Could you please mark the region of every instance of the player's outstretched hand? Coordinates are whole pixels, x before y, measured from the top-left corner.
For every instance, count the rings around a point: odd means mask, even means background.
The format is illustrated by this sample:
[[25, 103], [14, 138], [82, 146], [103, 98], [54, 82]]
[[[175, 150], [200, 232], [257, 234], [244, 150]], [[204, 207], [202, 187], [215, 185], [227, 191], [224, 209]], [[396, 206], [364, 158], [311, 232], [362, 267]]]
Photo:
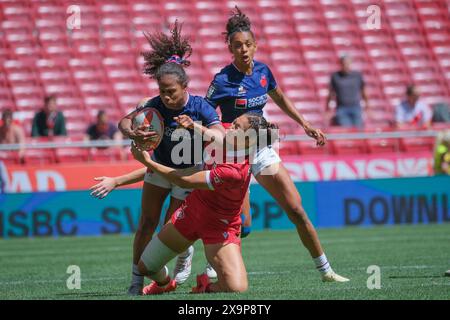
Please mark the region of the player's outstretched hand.
[[152, 140], [158, 138], [158, 133], [154, 131], [148, 131], [147, 129], [148, 127], [144, 125], [141, 126], [133, 130], [134, 135], [133, 136], [133, 140], [134, 140], [139, 144], [143, 144]]
[[115, 178], [103, 176], [101, 177], [95, 177], [94, 180], [96, 181], [100, 181], [99, 183], [95, 185], [90, 188], [91, 192], [91, 196], [96, 197], [94, 198], [102, 199], [106, 197], [110, 192], [116, 188], [117, 184]]
[[148, 152], [139, 148], [135, 143], [132, 143], [131, 146], [131, 152], [135, 160], [139, 161], [140, 162], [146, 166], [151, 160], [150, 156]]
[[181, 115], [177, 117], [174, 117], [174, 120], [178, 123], [179, 127], [181, 127], [185, 129], [193, 129], [194, 127], [194, 122], [189, 116], [185, 115]]
[[317, 146], [324, 146], [326, 143], [326, 138], [324, 133], [319, 129], [315, 129], [311, 127], [307, 126], [304, 129], [306, 134], [316, 140]]

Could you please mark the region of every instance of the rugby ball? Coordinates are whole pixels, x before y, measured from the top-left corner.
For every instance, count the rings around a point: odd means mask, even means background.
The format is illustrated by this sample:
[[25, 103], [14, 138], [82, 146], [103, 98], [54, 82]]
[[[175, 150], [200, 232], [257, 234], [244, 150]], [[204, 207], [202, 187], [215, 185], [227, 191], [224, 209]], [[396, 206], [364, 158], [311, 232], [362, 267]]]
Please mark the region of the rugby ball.
[[164, 132], [164, 120], [159, 111], [154, 108], [148, 107], [150, 108], [145, 108], [137, 113], [134, 117], [132, 123], [132, 128], [133, 130], [143, 125], [146, 127], [145, 131], [155, 131], [159, 135], [154, 139], [143, 144], [145, 145], [140, 144], [136, 144], [141, 148], [145, 150], [152, 150], [158, 147], [162, 139]]

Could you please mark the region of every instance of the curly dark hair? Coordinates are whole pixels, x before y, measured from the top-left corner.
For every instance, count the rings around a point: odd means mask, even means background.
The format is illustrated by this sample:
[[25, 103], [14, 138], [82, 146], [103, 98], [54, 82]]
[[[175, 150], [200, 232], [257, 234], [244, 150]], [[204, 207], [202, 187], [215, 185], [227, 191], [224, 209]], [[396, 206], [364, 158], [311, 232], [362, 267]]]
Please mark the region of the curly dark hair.
[[266, 120], [266, 118], [258, 113], [254, 112], [246, 112], [245, 115], [249, 122], [251, 128], [258, 132], [258, 140], [257, 144], [259, 145], [259, 141], [263, 134], [267, 134], [267, 141], [269, 145], [275, 142], [279, 137], [277, 130], [279, 129], [278, 125], [277, 125]]
[[250, 32], [253, 38], [256, 38], [251, 30], [251, 22], [247, 15], [245, 15], [236, 5], [235, 7], [236, 11], [232, 11], [229, 19], [226, 26], [226, 32], [221, 33], [225, 36], [225, 42], [229, 43], [234, 33], [239, 32]]
[[175, 21], [173, 28], [170, 31], [170, 35], [159, 32], [152, 34], [144, 31], [144, 35], [152, 49], [152, 50], [141, 53], [145, 60], [143, 73], [159, 81], [163, 75], [170, 74], [176, 75], [182, 85], [187, 86], [189, 80], [184, 68], [190, 66], [190, 61], [186, 59], [192, 54], [192, 48], [189, 43], [189, 39], [181, 36], [182, 25]]

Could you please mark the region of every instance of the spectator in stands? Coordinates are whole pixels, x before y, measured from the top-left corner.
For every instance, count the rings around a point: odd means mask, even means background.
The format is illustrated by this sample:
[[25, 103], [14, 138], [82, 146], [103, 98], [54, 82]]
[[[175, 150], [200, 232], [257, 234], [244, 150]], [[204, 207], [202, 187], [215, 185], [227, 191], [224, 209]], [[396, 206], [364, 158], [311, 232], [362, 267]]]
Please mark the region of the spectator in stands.
[[116, 125], [111, 122], [109, 122], [107, 114], [104, 110], [99, 110], [97, 116], [96, 122], [90, 125], [87, 130], [86, 133], [89, 140], [121, 140], [122, 136]]
[[40, 137], [45, 136], [49, 137], [54, 136], [63, 136], [67, 135], [65, 123], [65, 118], [62, 112], [57, 110], [56, 97], [52, 96], [47, 96], [44, 101], [44, 107], [41, 111], [37, 112], [33, 120], [32, 131], [32, 137]]
[[[97, 119], [95, 123], [91, 124], [88, 128], [86, 132], [86, 140], [110, 140], [121, 141], [123, 137], [121, 133], [118, 129], [116, 125], [108, 120], [108, 116], [104, 110], [99, 110], [97, 115]], [[126, 154], [124, 149], [120, 146], [116, 147], [123, 161], [126, 159]]]
[[332, 124], [345, 127], [355, 127], [362, 128], [363, 126], [361, 98], [365, 101], [365, 109], [368, 110], [368, 101], [365, 89], [365, 84], [363, 76], [360, 72], [351, 70], [351, 61], [350, 57], [346, 55], [342, 55], [339, 60], [340, 60], [341, 69], [331, 75], [329, 93], [326, 103], [327, 114], [331, 112], [330, 103], [332, 99], [336, 99], [336, 110]]
[[398, 127], [415, 125], [421, 127], [429, 127], [431, 123], [432, 115], [432, 111], [430, 107], [421, 101], [419, 101], [420, 93], [417, 87], [413, 85], [408, 85], [406, 89], [406, 99], [399, 104], [396, 109], [396, 122]]
[[443, 101], [433, 105], [432, 108], [433, 115], [432, 120], [433, 123], [450, 123], [450, 106], [447, 102]]
[[21, 144], [18, 155], [22, 163], [24, 155], [25, 134], [23, 128], [16, 124], [13, 120], [13, 112], [9, 109], [5, 109], [2, 114], [2, 121], [0, 125], [0, 144]]

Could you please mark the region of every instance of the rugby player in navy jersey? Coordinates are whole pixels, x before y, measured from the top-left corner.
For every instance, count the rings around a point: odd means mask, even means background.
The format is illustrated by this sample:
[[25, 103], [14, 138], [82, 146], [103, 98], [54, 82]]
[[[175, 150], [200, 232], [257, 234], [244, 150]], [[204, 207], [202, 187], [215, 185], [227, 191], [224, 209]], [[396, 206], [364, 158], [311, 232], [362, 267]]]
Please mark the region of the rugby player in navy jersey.
[[[125, 136], [135, 141], [138, 145], [149, 141], [154, 138], [155, 132], [147, 132], [141, 128], [132, 129], [132, 120], [135, 115], [144, 108], [151, 107], [157, 109], [164, 119], [164, 134], [160, 143], [153, 153], [152, 158], [156, 162], [168, 167], [176, 169], [184, 169], [188, 172], [195, 171], [195, 153], [192, 149], [190, 162], [180, 164], [171, 157], [173, 148], [180, 142], [171, 140], [172, 134], [179, 126], [175, 119], [181, 115], [187, 116], [195, 121], [200, 121], [205, 127], [225, 133], [216, 111], [202, 97], [190, 95], [187, 90], [189, 80], [184, 68], [190, 64], [187, 59], [192, 51], [190, 44], [185, 38], [181, 37], [181, 26], [176, 22], [170, 36], [161, 33], [145, 35], [153, 51], [143, 53], [145, 61], [144, 73], [155, 79], [158, 83], [160, 95], [155, 97], [141, 101], [136, 109], [121, 120], [118, 127]], [[159, 222], [163, 204], [166, 198], [170, 194], [170, 203], [165, 218], [166, 222], [175, 210], [180, 206], [191, 190], [180, 188], [155, 172], [143, 168], [123, 176], [114, 178], [104, 177], [95, 178], [100, 183], [92, 187], [92, 194], [99, 198], [103, 198], [113, 189], [118, 186], [144, 180], [142, 199], [142, 208], [138, 228], [135, 235], [133, 246], [133, 255], [132, 278], [128, 293], [132, 295], [141, 295], [144, 282], [144, 275], [140, 274], [137, 265], [142, 253], [152, 237]], [[180, 254], [174, 271], [174, 278], [178, 284], [185, 282], [191, 272], [191, 262], [194, 248], [190, 246], [184, 253]]]
[[[225, 38], [229, 50], [233, 55], [233, 62], [216, 74], [207, 92], [207, 100], [215, 107], [220, 108], [224, 125], [232, 122], [241, 115], [248, 112], [255, 112], [261, 114], [269, 96], [283, 111], [303, 128], [306, 134], [316, 140], [318, 146], [323, 146], [326, 142], [325, 136], [320, 129], [315, 129], [301, 116], [292, 103], [277, 84], [272, 73], [267, 65], [254, 59], [257, 46], [256, 39], [251, 29], [251, 20], [236, 7], [236, 10], [229, 19], [226, 26]], [[316, 231], [302, 205], [302, 199], [292, 180], [278, 155], [271, 146], [264, 146], [259, 149], [251, 167], [252, 173], [260, 185], [266, 189], [284, 210], [295, 225], [300, 238], [303, 244], [309, 251], [324, 282], [345, 282], [349, 280], [337, 274], [332, 269], [324, 253]]]

